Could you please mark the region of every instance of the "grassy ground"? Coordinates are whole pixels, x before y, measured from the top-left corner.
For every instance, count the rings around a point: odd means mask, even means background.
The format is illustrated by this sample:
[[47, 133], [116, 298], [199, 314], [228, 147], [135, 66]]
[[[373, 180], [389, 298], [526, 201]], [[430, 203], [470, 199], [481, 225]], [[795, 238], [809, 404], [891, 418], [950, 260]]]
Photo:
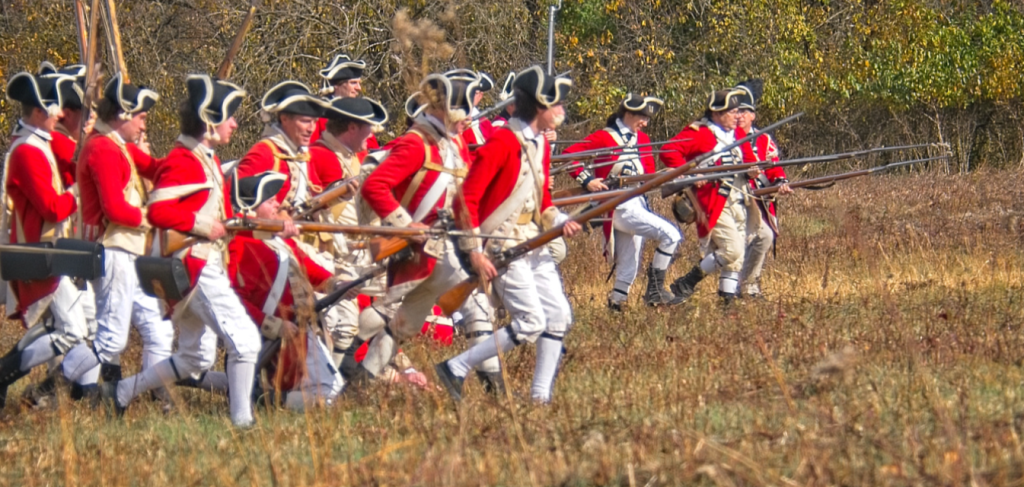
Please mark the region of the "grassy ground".
[[[519, 397], [493, 400], [468, 380], [468, 399], [457, 409], [443, 392], [384, 385], [346, 396], [336, 408], [300, 414], [259, 410], [257, 427], [244, 432], [230, 428], [222, 398], [179, 390], [180, 411], [165, 418], [154, 403], [138, 402], [123, 421], [112, 421], [82, 405], [61, 401], [57, 409], [35, 411], [9, 406], [0, 431], [0, 485], [593, 485], [1024, 485], [1022, 430], [1022, 281], [1021, 231], [1024, 200], [1017, 173], [981, 173], [963, 177], [923, 175], [854, 179], [825, 191], [801, 193], [783, 202], [783, 235], [763, 281], [770, 299], [723, 309], [714, 294], [715, 282], [707, 280], [691, 304], [670, 310], [646, 309], [635, 296], [631, 310], [619, 316], [603, 309], [608, 267], [600, 261], [598, 235], [577, 239], [563, 270], [576, 313], [576, 324], [567, 341], [569, 352], [557, 384], [555, 404], [541, 407]], [[506, 358], [514, 392], [526, 395], [532, 370], [533, 351], [524, 347]], [[455, 352], [420, 340], [406, 349], [423, 368]], [[671, 274], [682, 275], [697, 258], [692, 227]], [[10, 343], [20, 330], [7, 322], [0, 332]]]

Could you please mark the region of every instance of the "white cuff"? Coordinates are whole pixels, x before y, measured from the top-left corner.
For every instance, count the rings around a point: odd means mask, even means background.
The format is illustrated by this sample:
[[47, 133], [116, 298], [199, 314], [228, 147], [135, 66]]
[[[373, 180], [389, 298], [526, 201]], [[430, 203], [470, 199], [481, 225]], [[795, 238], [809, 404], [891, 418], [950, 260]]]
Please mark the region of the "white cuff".
[[193, 227], [191, 233], [203, 237], [209, 237], [212, 232], [213, 223], [218, 220], [210, 216], [198, 214], [196, 214]]
[[464, 236], [459, 238], [459, 248], [464, 251], [468, 252], [477, 251], [482, 251], [483, 244], [483, 240], [475, 235], [479, 235], [481, 230], [477, 227], [469, 231], [475, 236]]
[[382, 219], [382, 224], [397, 227], [407, 227], [413, 222], [412, 218], [404, 208], [399, 207], [386, 217]]
[[566, 214], [558, 210], [558, 208], [551, 206], [544, 211], [541, 216], [541, 225], [543, 230], [547, 230], [565, 222], [569, 220], [569, 216]]

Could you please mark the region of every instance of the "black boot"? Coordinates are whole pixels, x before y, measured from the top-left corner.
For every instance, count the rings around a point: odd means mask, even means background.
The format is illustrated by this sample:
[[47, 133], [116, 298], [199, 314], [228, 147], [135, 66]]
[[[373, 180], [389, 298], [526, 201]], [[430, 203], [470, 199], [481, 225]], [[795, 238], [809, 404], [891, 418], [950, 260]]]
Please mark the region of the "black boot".
[[105, 363], [100, 365], [100, 379], [104, 382], [116, 382], [122, 380], [122, 367], [118, 364], [107, 364]]
[[738, 299], [738, 295], [735, 293], [729, 293], [721, 291], [718, 291], [719, 296], [722, 298], [724, 306], [730, 306]]
[[687, 300], [694, 294], [696, 286], [707, 275], [697, 264], [683, 277], [676, 280], [670, 287], [672, 292], [675, 296], [683, 301]]
[[104, 381], [99, 386], [99, 392], [98, 397], [100, 401], [112, 409], [115, 417], [120, 418], [124, 416], [126, 410], [126, 406], [122, 406], [119, 402], [117, 396], [117, 389], [118, 381]]
[[505, 386], [503, 376], [501, 372], [487, 372], [476, 369], [475, 373], [482, 384], [486, 393], [491, 394], [497, 397], [502, 397], [505, 393]]
[[26, 387], [21, 396], [22, 403], [32, 407], [45, 407], [53, 403], [59, 390], [67, 390], [72, 389], [70, 383], [65, 377], [63, 373], [62, 367], [56, 367], [47, 372], [47, 376], [44, 380], [36, 384], [32, 384]]
[[664, 287], [666, 272], [664, 269], [660, 270], [656, 269], [652, 265], [647, 268], [647, 288], [644, 299], [647, 306], [670, 306], [679, 304], [684, 300], [678, 297]]
[[439, 363], [435, 366], [435, 370], [440, 381], [455, 402], [460, 402], [462, 398], [462, 393], [464, 378], [457, 377], [451, 370], [447, 361]]
[[6, 404], [7, 393], [9, 386], [29, 373], [21, 370], [22, 352], [15, 347], [10, 352], [0, 359], [0, 411]]

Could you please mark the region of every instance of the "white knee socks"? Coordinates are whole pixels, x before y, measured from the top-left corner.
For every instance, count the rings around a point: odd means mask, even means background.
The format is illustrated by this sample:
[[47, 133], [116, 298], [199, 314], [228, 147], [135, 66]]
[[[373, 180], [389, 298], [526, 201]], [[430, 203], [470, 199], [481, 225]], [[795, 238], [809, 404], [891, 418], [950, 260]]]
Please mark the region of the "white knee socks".
[[469, 372], [489, 359], [497, 357], [497, 347], [500, 347], [503, 354], [508, 352], [515, 348], [516, 344], [510, 336], [511, 329], [506, 327], [499, 330], [489, 337], [471, 347], [463, 353], [449, 360], [448, 365], [450, 369], [456, 376], [465, 377]]
[[166, 359], [148, 368], [143, 370], [138, 374], [119, 381], [117, 388], [117, 400], [120, 405], [126, 407], [131, 401], [135, 397], [145, 392], [172, 384], [178, 380], [178, 378], [171, 363], [171, 359]]
[[49, 334], [41, 337], [32, 342], [23, 350], [21, 358], [21, 370], [26, 372], [37, 366], [42, 364], [59, 355], [60, 355], [55, 348], [53, 340], [56, 334]]
[[531, 396], [535, 401], [546, 403], [551, 402], [554, 382], [562, 355], [563, 345], [562, 341], [551, 337], [545, 334], [540, 337], [536, 344], [536, 362], [533, 382], [531, 389]]
[[69, 380], [82, 385], [95, 384], [98, 380], [100, 368], [100, 361], [92, 349], [84, 344], [79, 344], [69, 350], [65, 357], [62, 367], [64, 376]]
[[241, 363], [230, 357], [227, 366], [227, 372], [230, 416], [233, 424], [237, 426], [250, 426], [253, 422], [251, 397], [255, 373], [255, 363]]

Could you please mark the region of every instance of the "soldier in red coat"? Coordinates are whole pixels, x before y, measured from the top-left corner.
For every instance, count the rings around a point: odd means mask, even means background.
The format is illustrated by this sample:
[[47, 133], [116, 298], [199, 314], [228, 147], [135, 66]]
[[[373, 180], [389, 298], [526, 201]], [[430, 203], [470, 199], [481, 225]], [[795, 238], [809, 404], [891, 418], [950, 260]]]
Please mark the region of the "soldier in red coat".
[[[486, 72], [477, 72], [467, 69], [454, 69], [444, 74], [451, 79], [469, 82], [476, 82], [479, 87], [472, 100], [471, 118], [476, 117], [480, 112], [478, 107], [483, 98], [485, 93], [494, 88], [494, 82]], [[484, 144], [493, 132], [491, 121], [485, 118], [470, 121], [467, 129], [461, 134], [468, 146], [478, 146]]]
[[262, 112], [271, 118], [263, 131], [262, 138], [240, 160], [235, 171], [235, 179], [251, 176], [269, 171], [281, 173], [287, 177], [283, 190], [276, 197], [282, 205], [282, 217], [287, 218], [286, 211], [298, 204], [305, 202], [313, 195], [319, 193], [326, 182], [318, 181], [309, 167], [310, 158], [308, 148], [318, 119], [323, 114], [325, 102], [314, 96], [306, 85], [293, 81], [285, 81], [271, 88], [262, 98]]
[[[315, 308], [315, 291], [328, 290], [336, 282], [332, 272], [318, 265], [297, 246], [294, 240], [271, 235], [258, 236], [252, 232], [237, 233], [229, 245], [229, 262], [228, 271], [233, 287], [266, 343], [278, 339], [283, 341], [272, 372], [274, 389], [283, 394], [284, 404], [291, 409], [300, 410], [315, 404], [331, 405], [345, 384], [323, 340], [314, 330], [318, 329]], [[239, 179], [234, 196], [234, 205], [243, 213], [254, 213], [257, 218], [274, 219], [280, 205], [274, 197], [286, 180], [281, 174], [268, 172], [261, 175]]]
[[[466, 129], [474, 95], [478, 87], [477, 82], [454, 79], [433, 73], [420, 84], [423, 108], [415, 118], [408, 132], [390, 143], [387, 156], [362, 184], [361, 196], [383, 224], [400, 227], [427, 227], [438, 222], [440, 216], [452, 208], [457, 189], [466, 173], [469, 153], [460, 134]], [[454, 246], [445, 239], [412, 238], [413, 258], [391, 263], [389, 267], [389, 288], [385, 296], [360, 314], [360, 335], [373, 337], [361, 368], [373, 377], [379, 377], [387, 364], [395, 356], [399, 343], [415, 335], [420, 329], [439, 296], [466, 277]], [[491, 310], [485, 299], [471, 299], [461, 312], [468, 322], [480, 320], [489, 322]]]
[[66, 186], [71, 187], [75, 182], [76, 172], [73, 160], [81, 130], [85, 82], [85, 66], [80, 64], [69, 65], [58, 69], [52, 64], [48, 62], [43, 62], [39, 69], [38, 74], [42, 76], [71, 76], [75, 78], [75, 83], [62, 83], [62, 94], [63, 110], [58, 124], [52, 134], [51, 146], [60, 169]]
[[116, 382], [122, 378], [120, 356], [127, 345], [130, 328], [133, 324], [143, 338], [143, 369], [171, 356], [173, 337], [171, 321], [165, 320], [158, 300], [143, 293], [135, 269], [135, 260], [146, 253], [147, 236], [150, 227], [145, 218], [145, 203], [148, 197], [143, 179], [152, 181], [159, 161], [135, 146], [145, 130], [147, 114], [159, 98], [156, 93], [146, 88], [125, 83], [119, 74], [108, 82], [97, 110], [97, 123], [84, 142], [77, 166], [77, 176], [82, 218], [82, 232], [86, 240], [99, 242], [104, 245], [104, 275], [92, 283], [96, 294], [97, 330], [92, 350], [80, 357], [70, 354], [64, 365], [64, 376], [74, 381], [98, 367], [100, 378], [106, 382]]
[[[338, 181], [349, 180], [353, 190], [349, 198], [337, 201], [318, 215], [320, 220], [337, 224], [360, 225], [359, 208], [362, 203], [357, 194], [360, 180], [367, 175], [361, 174], [362, 158], [358, 155], [364, 152], [374, 127], [388, 122], [388, 115], [382, 105], [370, 99], [340, 97], [332, 100], [324, 113], [328, 120], [326, 131], [310, 148], [310, 164], [316, 178], [327, 185]], [[340, 366], [345, 352], [352, 344], [358, 331], [359, 306], [354, 298], [341, 300], [324, 315], [324, 323], [331, 335], [335, 365]], [[351, 280], [370, 270], [373, 265], [373, 258], [366, 249], [358, 250], [350, 249], [343, 235], [319, 234], [320, 250], [328, 253], [331, 257], [334, 273], [342, 279]], [[383, 295], [383, 287], [379, 285], [363, 287], [363, 292], [378, 295]]]
[[[758, 199], [757, 205], [761, 216], [757, 231], [749, 236], [743, 266], [740, 273], [740, 283], [741, 296], [761, 297], [760, 278], [766, 255], [773, 244], [778, 233], [776, 207], [773, 200]], [[737, 138], [758, 130], [752, 125], [756, 119], [756, 106], [760, 99], [763, 91], [763, 80], [756, 79], [741, 83], [735, 88], [744, 92], [740, 97], [740, 115], [737, 128]], [[742, 145], [744, 163], [776, 162], [780, 159], [778, 147], [770, 134], [762, 133], [753, 142]], [[781, 186], [777, 194], [783, 195], [792, 193], [783, 167], [775, 167], [768, 169], [756, 178], [750, 180], [751, 188], [755, 190], [774, 185]]]
[[[357, 98], [361, 96], [362, 88], [362, 77], [366, 69], [366, 63], [361, 60], [353, 60], [346, 54], [339, 54], [324, 68], [319, 73], [323, 81], [323, 87], [320, 94], [329, 96], [328, 102], [338, 98]], [[329, 119], [325, 117], [317, 120], [317, 127], [311, 139], [311, 144], [317, 141], [325, 131]], [[360, 159], [365, 156], [368, 151], [377, 150], [380, 146], [375, 136], [372, 132], [366, 143], [367, 148], [360, 152]]]
[[[226, 229], [221, 221], [232, 215], [228, 190], [214, 149], [229, 143], [237, 124], [232, 116], [246, 95], [238, 86], [203, 75], [191, 75], [187, 81], [188, 98], [178, 111], [182, 132], [167, 158], [160, 164], [149, 201], [147, 220], [163, 234], [171, 230], [197, 237], [199, 242], [176, 252], [172, 257], [183, 260], [193, 286], [184, 300], [173, 304], [171, 318], [178, 331], [178, 348], [174, 355], [111, 387], [103, 386], [104, 397], [113, 402], [120, 413], [137, 395], [162, 386], [179, 382], [197, 382], [205, 388], [216, 388], [207, 372], [214, 364], [218, 337], [222, 339], [227, 351], [227, 384], [231, 420], [235, 425], [246, 426], [252, 423], [251, 393], [255, 375], [255, 365], [261, 344], [258, 330], [231, 286], [227, 273]], [[286, 237], [296, 235], [293, 225]], [[162, 234], [157, 243], [168, 240]]]
[[[0, 214], [0, 243], [54, 243], [57, 239], [68, 237], [71, 229], [69, 220], [78, 208], [74, 195], [67, 191], [51, 147], [51, 134], [57, 124], [62, 111], [61, 83], [74, 83], [74, 78], [67, 76], [37, 76], [25, 71], [12, 77], [7, 84], [7, 97], [21, 104], [21, 117], [3, 166], [3, 210]], [[39, 324], [51, 331], [28, 343], [19, 344], [0, 359], [0, 408], [5, 403], [7, 388], [35, 367], [67, 352], [86, 337], [88, 328], [82, 304], [83, 292], [68, 276], [58, 276], [38, 280], [8, 282], [7, 316], [20, 318], [27, 329]]]
[[463, 382], [468, 372], [484, 362], [525, 342], [536, 343], [537, 353], [531, 396], [538, 402], [551, 401], [555, 376], [564, 350], [563, 341], [572, 324], [572, 310], [564, 293], [557, 267], [546, 246], [535, 250], [514, 261], [499, 273], [490, 261], [505, 250], [535, 237], [542, 231], [563, 223], [563, 236], [572, 236], [582, 228], [551, 204], [550, 187], [550, 145], [542, 132], [557, 128], [565, 118], [563, 104], [571, 86], [570, 79], [549, 77], [538, 65], [517, 74], [515, 82], [516, 116], [494, 134], [478, 151], [462, 189], [465, 205], [458, 208], [460, 219], [475, 235], [496, 234], [511, 238], [507, 240], [494, 239], [483, 241], [479, 236], [460, 239], [460, 247], [469, 254], [468, 259], [477, 274], [483, 279], [493, 282], [494, 293], [511, 316], [511, 324], [463, 353], [434, 367], [441, 381], [455, 400], [461, 400]]
[[[606, 243], [606, 254], [614, 264], [616, 280], [606, 302], [611, 310], [620, 311], [627, 300], [629, 291], [639, 268], [644, 239], [656, 240], [659, 244], [652, 261], [647, 270], [647, 287], [644, 299], [648, 306], [674, 305], [683, 302], [664, 287], [666, 273], [682, 237], [678, 228], [651, 210], [647, 198], [633, 198], [621, 204], [614, 210], [611, 221], [604, 224]], [[633, 146], [650, 144], [650, 139], [643, 130], [664, 103], [660, 99], [629, 94], [615, 113], [609, 117], [604, 128], [586, 137], [584, 141], [566, 148], [562, 154], [605, 148], [624, 148], [615, 155], [595, 159], [595, 170], [577, 169], [571, 173], [585, 190], [592, 192], [608, 190], [605, 180], [624, 176], [655, 173], [657, 169], [651, 148]]]
[[[736, 177], [696, 184], [695, 196], [698, 217], [696, 222], [703, 258], [687, 275], [676, 280], [671, 287], [673, 293], [687, 300], [692, 295], [696, 286], [708, 273], [720, 271], [719, 294], [729, 304], [738, 294], [739, 272], [742, 267], [746, 243], [748, 206], [753, 205], [745, 189], [749, 183], [746, 177]], [[720, 90], [711, 95], [704, 117], [685, 128], [662, 148], [670, 152], [661, 154], [662, 162], [669, 167], [678, 167], [703, 154], [718, 150], [734, 142], [736, 125], [739, 117], [739, 97], [743, 92], [735, 90]], [[742, 164], [742, 153], [738, 147], [710, 161], [712, 165]], [[756, 177], [759, 172], [755, 167], [749, 177]]]

